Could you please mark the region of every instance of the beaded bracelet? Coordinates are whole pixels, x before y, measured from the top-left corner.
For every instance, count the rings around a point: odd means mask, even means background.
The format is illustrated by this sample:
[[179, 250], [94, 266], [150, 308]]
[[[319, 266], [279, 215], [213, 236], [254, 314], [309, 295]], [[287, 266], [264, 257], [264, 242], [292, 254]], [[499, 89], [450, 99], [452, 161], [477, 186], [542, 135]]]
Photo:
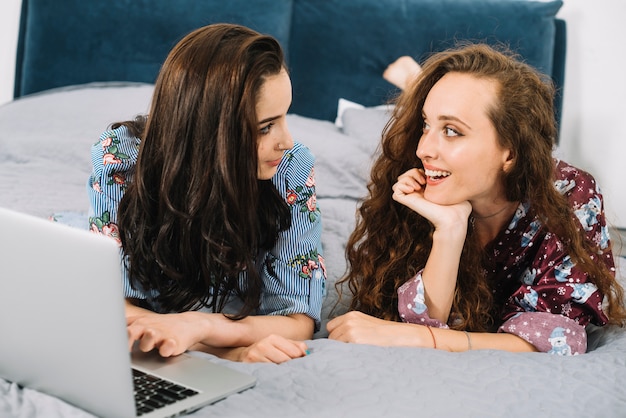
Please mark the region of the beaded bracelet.
[[468, 344], [468, 351], [471, 351], [472, 349], [472, 344], [470, 335], [467, 331], [463, 331], [465, 334], [467, 338]]
[[426, 325], [426, 327], [430, 333], [433, 341], [433, 348], [435, 349], [437, 348], [436, 341], [434, 334], [430, 326]]

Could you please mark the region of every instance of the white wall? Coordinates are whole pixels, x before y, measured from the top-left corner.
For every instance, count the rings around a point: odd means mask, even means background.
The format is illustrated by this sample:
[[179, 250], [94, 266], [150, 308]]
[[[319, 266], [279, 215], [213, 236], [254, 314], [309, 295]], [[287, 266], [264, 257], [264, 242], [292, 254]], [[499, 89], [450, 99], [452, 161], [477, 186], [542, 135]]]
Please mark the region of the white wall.
[[559, 14], [568, 24], [568, 42], [565, 81], [561, 152], [564, 159], [594, 174], [604, 193], [607, 215], [615, 227], [626, 228], [626, 188], [624, 184], [626, 177], [626, 105], [624, 99], [626, 95], [626, 79], [623, 74], [626, 63], [626, 49], [623, 45], [623, 20], [626, 16], [626, 3], [622, 0], [564, 0], [564, 5]]
[[[593, 173], [603, 189], [609, 220], [617, 227], [626, 228], [626, 192], [623, 184], [626, 177], [626, 135], [624, 127], [626, 116], [626, 78], [622, 73], [626, 65], [626, 49], [622, 44], [622, 30], [623, 20], [626, 16], [626, 2], [622, 0], [565, 0], [559, 16], [566, 20], [568, 27], [568, 44], [562, 132], [562, 144], [558, 152], [561, 157], [569, 162]], [[0, 11], [0, 104], [12, 100], [16, 46], [21, 0], [1, 0]]]
[[19, 24], [19, 19], [21, 4], [21, 0], [1, 0], [0, 9], [0, 105], [11, 100], [13, 96], [13, 91], [16, 49]]

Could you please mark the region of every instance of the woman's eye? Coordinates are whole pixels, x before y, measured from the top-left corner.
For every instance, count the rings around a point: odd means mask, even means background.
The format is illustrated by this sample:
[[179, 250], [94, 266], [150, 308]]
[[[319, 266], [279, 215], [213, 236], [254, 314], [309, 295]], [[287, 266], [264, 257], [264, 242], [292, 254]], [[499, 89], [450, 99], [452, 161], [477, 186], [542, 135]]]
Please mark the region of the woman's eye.
[[423, 123], [422, 130], [424, 132], [428, 131], [430, 128], [429, 124], [428, 123], [424, 121]]
[[454, 129], [449, 127], [445, 127], [444, 130], [445, 136], [452, 137], [456, 136], [460, 136], [460, 133]]
[[273, 123], [269, 123], [269, 124], [261, 128], [259, 132], [260, 132], [261, 135], [265, 135], [269, 133], [271, 129], [271, 127], [275, 124]]

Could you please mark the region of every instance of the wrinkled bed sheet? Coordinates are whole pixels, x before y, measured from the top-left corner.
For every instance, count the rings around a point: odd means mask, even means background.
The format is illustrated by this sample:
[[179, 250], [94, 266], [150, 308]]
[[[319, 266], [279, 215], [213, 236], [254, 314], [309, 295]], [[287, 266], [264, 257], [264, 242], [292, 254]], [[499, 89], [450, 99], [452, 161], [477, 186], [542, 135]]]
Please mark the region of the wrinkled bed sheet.
[[[326, 339], [324, 326], [309, 343], [311, 355], [281, 365], [234, 363], [201, 353], [195, 354], [257, 376], [256, 387], [196, 411], [195, 417], [284, 417], [389, 417], [412, 416], [437, 417], [464, 416], [470, 417], [533, 416], [607, 417], [626, 416], [626, 330], [613, 327], [590, 329], [588, 354], [566, 358], [535, 353], [514, 354], [495, 351], [475, 351], [464, 353], [450, 353], [432, 349], [392, 348], [340, 343]], [[42, 217], [53, 217], [58, 221], [85, 229], [88, 204], [85, 189], [90, 168], [89, 149], [111, 122], [128, 119], [147, 111], [152, 87], [148, 85], [94, 84], [27, 97], [0, 107], [0, 205]], [[364, 195], [366, 177], [384, 120], [384, 113], [346, 113], [343, 129], [330, 122], [289, 115], [288, 120], [294, 139], [307, 145], [317, 157], [316, 169], [318, 202], [323, 214], [323, 242], [329, 278], [322, 317], [328, 318], [337, 299], [333, 284], [345, 271], [344, 245], [354, 225], [354, 212], [359, 198]], [[0, 379], [0, 417], [92, 417], [86, 413], [56, 398]], [[625, 277], [626, 260], [621, 259], [620, 277]]]
[[[234, 363], [208, 356], [215, 361], [254, 375], [259, 379], [255, 387], [197, 411], [193, 417], [398, 417], [407, 416], [440, 417], [525, 417], [529, 416], [608, 417], [624, 416], [626, 409], [626, 395], [624, 389], [626, 381], [626, 337], [623, 330], [605, 329], [592, 334], [591, 341], [599, 346], [588, 354], [574, 357], [557, 357], [539, 353], [517, 354], [492, 351], [477, 351], [465, 353], [451, 353], [428, 349], [392, 348], [346, 344], [324, 339], [313, 340], [309, 344], [312, 352], [309, 356], [279, 365]], [[40, 417], [87, 417], [91, 416], [50, 396], [0, 380], [0, 416]]]

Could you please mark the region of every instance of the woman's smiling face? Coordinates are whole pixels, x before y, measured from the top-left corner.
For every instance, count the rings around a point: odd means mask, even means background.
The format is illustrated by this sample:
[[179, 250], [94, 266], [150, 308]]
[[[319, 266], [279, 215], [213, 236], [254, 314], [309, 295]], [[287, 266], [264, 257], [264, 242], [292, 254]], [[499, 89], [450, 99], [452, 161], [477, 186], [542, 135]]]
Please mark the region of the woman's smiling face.
[[476, 208], [505, 198], [502, 176], [504, 171], [511, 165], [510, 152], [499, 145], [497, 133], [487, 113], [496, 104], [498, 87], [495, 81], [461, 73], [451, 72], [443, 76], [430, 90], [423, 107], [424, 128], [417, 149], [416, 154], [423, 164], [427, 180], [424, 197], [428, 200], [438, 204], [447, 205], [468, 201]]

